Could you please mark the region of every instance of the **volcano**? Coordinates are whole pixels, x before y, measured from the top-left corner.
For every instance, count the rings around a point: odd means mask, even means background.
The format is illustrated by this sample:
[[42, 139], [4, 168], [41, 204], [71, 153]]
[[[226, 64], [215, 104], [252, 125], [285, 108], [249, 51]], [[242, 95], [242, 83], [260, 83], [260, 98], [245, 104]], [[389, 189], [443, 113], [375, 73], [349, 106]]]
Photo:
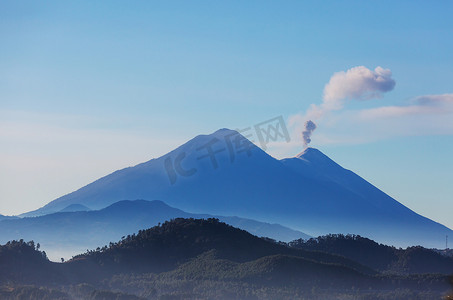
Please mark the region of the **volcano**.
[[295, 157], [278, 160], [268, 154], [234, 130], [222, 129], [208, 135], [200, 135], [163, 156], [135, 166], [116, 171], [54, 201], [35, 211], [27, 213], [21, 216], [36, 216], [57, 212], [73, 204], [83, 205], [92, 209], [101, 209], [125, 199], [161, 200], [171, 206], [189, 212], [243, 217], [265, 222], [277, 223], [314, 236], [331, 233], [348, 233], [362, 235], [380, 242], [401, 247], [412, 245], [421, 245], [427, 247], [441, 247], [447, 235], [453, 235], [453, 231], [446, 227], [414, 212], [386, 194], [353, 172], [345, 169], [315, 148], [308, 148]]

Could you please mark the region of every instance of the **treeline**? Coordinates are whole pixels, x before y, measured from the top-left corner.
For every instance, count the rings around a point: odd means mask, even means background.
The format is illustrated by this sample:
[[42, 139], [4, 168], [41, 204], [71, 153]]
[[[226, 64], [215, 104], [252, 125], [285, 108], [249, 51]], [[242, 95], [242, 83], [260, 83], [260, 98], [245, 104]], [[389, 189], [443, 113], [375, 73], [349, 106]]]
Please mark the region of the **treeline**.
[[0, 245], [0, 256], [5, 257], [14, 257], [18, 252], [29, 256], [30, 259], [42, 258], [47, 259], [47, 255], [46, 255], [45, 251], [40, 251], [40, 245], [38, 242], [35, 246], [35, 241], [30, 241], [26, 242], [22, 239], [16, 240], [9, 241], [4, 245]]
[[330, 234], [307, 240], [300, 239], [290, 242], [289, 246], [294, 248], [315, 251], [321, 251], [334, 254], [341, 255], [355, 261], [381, 272], [396, 274], [418, 274], [437, 273], [449, 275], [453, 273], [453, 257], [443, 255], [437, 251], [424, 248], [420, 246], [409, 247], [406, 249], [397, 248], [377, 243], [370, 239], [356, 235]]

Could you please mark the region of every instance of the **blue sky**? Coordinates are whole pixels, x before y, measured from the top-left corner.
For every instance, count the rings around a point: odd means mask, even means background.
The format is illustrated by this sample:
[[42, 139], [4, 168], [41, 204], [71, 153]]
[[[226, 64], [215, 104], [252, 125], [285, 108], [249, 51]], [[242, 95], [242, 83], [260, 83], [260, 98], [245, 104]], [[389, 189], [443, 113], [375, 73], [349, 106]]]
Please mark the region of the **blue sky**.
[[[198, 134], [212, 132], [220, 128], [245, 128], [280, 115], [287, 119], [292, 142], [275, 145], [267, 151], [278, 158], [295, 155], [303, 149], [300, 127], [312, 104], [322, 105], [325, 86], [335, 74], [361, 65], [372, 71], [378, 66], [391, 70], [391, 77], [396, 83], [393, 89], [367, 101], [345, 100], [342, 109], [333, 111], [317, 121], [318, 127], [313, 134], [311, 144], [345, 167], [351, 169], [415, 211], [453, 228], [452, 210], [453, 181], [453, 115], [450, 98], [453, 91], [453, 3], [449, 1], [284, 1], [161, 1], [0, 1], [0, 214], [16, 214], [35, 209], [112, 171], [160, 156]], [[445, 105], [429, 110], [419, 106], [419, 99], [433, 99], [440, 94]], [[399, 112], [390, 115], [374, 114], [383, 107]]]

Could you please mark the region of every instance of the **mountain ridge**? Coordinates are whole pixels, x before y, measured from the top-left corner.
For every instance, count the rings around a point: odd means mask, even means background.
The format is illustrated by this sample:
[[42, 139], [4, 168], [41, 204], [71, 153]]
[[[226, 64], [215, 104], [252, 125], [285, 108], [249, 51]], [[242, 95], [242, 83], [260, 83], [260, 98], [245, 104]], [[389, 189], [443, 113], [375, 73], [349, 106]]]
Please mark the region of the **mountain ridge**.
[[217, 216], [206, 214], [193, 214], [170, 206], [159, 200], [150, 201], [144, 200], [122, 200], [100, 210], [60, 212], [37, 217], [30, 217], [0, 221], [0, 243], [5, 243], [10, 240], [19, 240], [19, 239], [40, 241], [42, 247], [53, 260], [58, 260], [62, 257], [69, 257], [86, 250], [118, 240], [123, 236], [137, 232], [141, 230], [175, 218], [217, 218], [226, 223], [245, 230], [255, 235], [266, 237], [286, 242], [300, 238], [311, 238], [303, 233], [278, 224], [271, 224], [243, 218], [224, 216]]

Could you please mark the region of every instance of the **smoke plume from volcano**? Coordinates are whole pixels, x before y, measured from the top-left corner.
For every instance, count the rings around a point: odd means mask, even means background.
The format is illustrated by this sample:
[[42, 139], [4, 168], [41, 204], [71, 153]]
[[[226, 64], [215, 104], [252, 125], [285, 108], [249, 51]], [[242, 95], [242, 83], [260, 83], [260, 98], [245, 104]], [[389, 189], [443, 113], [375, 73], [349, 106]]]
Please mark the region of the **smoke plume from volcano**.
[[315, 123], [313, 121], [309, 120], [307, 121], [306, 121], [304, 126], [304, 130], [302, 133], [304, 144], [304, 148], [308, 147], [308, 145], [311, 141], [311, 136], [313, 132], [316, 128], [317, 127]]

